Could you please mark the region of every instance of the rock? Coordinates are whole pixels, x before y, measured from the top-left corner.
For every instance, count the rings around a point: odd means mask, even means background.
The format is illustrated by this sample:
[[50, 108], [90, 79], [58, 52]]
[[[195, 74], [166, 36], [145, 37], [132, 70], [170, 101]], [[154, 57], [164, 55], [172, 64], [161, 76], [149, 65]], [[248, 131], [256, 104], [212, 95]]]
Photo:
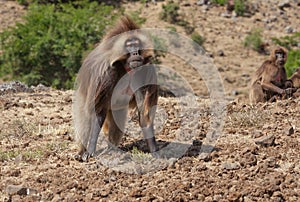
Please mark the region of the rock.
[[33, 87], [35, 91], [49, 91], [50, 89], [50, 88], [43, 85], [43, 84], [39, 84], [35, 87]]
[[286, 0], [284, 1], [280, 3], [279, 2], [278, 8], [279, 6], [279, 9], [283, 10], [284, 8], [291, 7], [291, 3], [290, 5], [289, 0]]
[[261, 130], [257, 130], [253, 132], [255, 133], [252, 134], [252, 138], [258, 138], [263, 136], [263, 134]]
[[202, 144], [202, 142], [200, 140], [196, 139], [195, 140], [194, 139], [192, 143], [193, 145], [194, 146], [201, 146]]
[[182, 6], [186, 7], [190, 7], [192, 5], [190, 3], [186, 2], [187, 3], [183, 3]]
[[239, 94], [240, 93], [236, 90], [234, 90], [230, 93], [234, 96], [235, 96]]
[[264, 162], [267, 167], [275, 168], [277, 166], [275, 157], [270, 157], [266, 159], [265, 162]]
[[285, 29], [285, 32], [288, 33], [294, 33], [295, 31], [291, 26], [287, 26]]
[[235, 82], [235, 80], [227, 77], [224, 77], [224, 80], [229, 83], [231, 84]]
[[225, 13], [221, 13], [221, 17], [230, 18], [231, 18], [231, 14], [227, 12], [223, 12]]
[[288, 136], [292, 135], [293, 133], [294, 135], [294, 127], [292, 126], [290, 126], [285, 129], [285, 134]]
[[214, 57], [212, 53], [205, 52], [207, 53], [204, 54], [208, 57], [213, 58]]
[[222, 168], [228, 170], [236, 170], [240, 168], [240, 165], [238, 163], [234, 163], [226, 162], [222, 164]]
[[222, 50], [218, 50], [217, 53], [217, 55], [221, 57], [224, 56], [225, 56], [224, 51]]
[[37, 192], [37, 190], [25, 187], [24, 187], [21, 185], [8, 185], [6, 188], [6, 193], [11, 194], [25, 195], [29, 195], [36, 194]]
[[264, 136], [257, 138], [254, 139], [254, 142], [259, 145], [266, 146], [270, 146], [274, 145], [275, 141], [275, 136], [271, 134], [271, 135]]
[[198, 6], [202, 6], [206, 4], [208, 4], [208, 0], [199, 0], [197, 3]]
[[203, 11], [208, 11], [209, 10], [209, 6], [208, 5], [204, 5], [202, 8]]
[[253, 166], [257, 165], [257, 160], [256, 155], [250, 152], [248, 152], [242, 155], [243, 156], [240, 160], [239, 158], [239, 162], [240, 166], [244, 167], [249, 166]]
[[0, 95], [2, 95], [10, 93], [27, 92], [33, 92], [33, 90], [32, 89], [27, 87], [28, 86], [18, 81], [13, 81], [11, 82], [5, 83], [0, 85]]

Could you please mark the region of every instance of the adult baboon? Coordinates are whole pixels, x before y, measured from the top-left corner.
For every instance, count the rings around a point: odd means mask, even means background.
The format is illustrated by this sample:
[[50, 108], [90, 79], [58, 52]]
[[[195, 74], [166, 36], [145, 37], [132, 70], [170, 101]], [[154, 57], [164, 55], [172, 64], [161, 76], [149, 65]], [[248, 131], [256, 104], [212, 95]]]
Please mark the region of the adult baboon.
[[100, 44], [86, 57], [78, 74], [76, 82], [77, 86], [74, 105], [73, 107], [74, 115], [76, 140], [81, 148], [76, 158], [81, 161], [85, 161], [95, 153], [98, 136], [103, 125], [103, 131], [108, 137], [109, 142], [116, 146], [118, 145], [123, 134], [128, 108], [128, 106], [138, 108], [139, 122], [150, 151], [151, 152], [157, 151], [157, 145], [155, 140], [153, 123], [158, 96], [158, 88], [156, 84], [156, 73], [155, 69], [151, 64], [151, 59], [154, 53], [151, 41], [145, 33], [138, 29], [139, 27], [127, 16], [121, 19], [110, 32], [109, 31]]
[[287, 59], [287, 51], [285, 48], [278, 46], [271, 53], [270, 58], [263, 63], [260, 68], [257, 69], [252, 79], [251, 83], [251, 87], [249, 95], [250, 101], [252, 103], [271, 101], [276, 97], [281, 97], [279, 98], [287, 97], [291, 96], [293, 90], [292, 85], [292, 81], [287, 79], [286, 71], [284, 67]]

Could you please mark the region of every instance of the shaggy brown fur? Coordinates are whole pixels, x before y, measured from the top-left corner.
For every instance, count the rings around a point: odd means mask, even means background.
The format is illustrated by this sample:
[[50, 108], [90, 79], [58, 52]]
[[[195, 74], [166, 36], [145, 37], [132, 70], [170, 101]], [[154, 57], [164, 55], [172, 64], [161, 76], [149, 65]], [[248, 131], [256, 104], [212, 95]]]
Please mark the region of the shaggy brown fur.
[[254, 75], [251, 83], [251, 87], [249, 97], [251, 103], [263, 102], [271, 100], [274, 100], [274, 96], [280, 98], [289, 96], [292, 92], [292, 83], [289, 79], [288, 81], [284, 65], [287, 59], [287, 50], [284, 48], [279, 46], [274, 49], [271, 53], [270, 58], [263, 63], [257, 70]]
[[[133, 62], [139, 62], [143, 65], [148, 65], [147, 69], [143, 71], [143, 80], [150, 80], [153, 84], [156, 80], [156, 74], [154, 68], [149, 65], [150, 59], [154, 55], [151, 42], [146, 34], [139, 30], [138, 27], [129, 17], [125, 16], [120, 20], [110, 32], [108, 32], [100, 44], [86, 57], [78, 74], [76, 82], [77, 87], [73, 109], [74, 113], [76, 140], [80, 147], [79, 154], [77, 158], [84, 161], [94, 154], [99, 133], [103, 125], [104, 132], [108, 137], [109, 142], [113, 145], [117, 146], [121, 140], [123, 133], [128, 107], [125, 101], [129, 96], [130, 106], [134, 107], [138, 106], [140, 121], [140, 125], [143, 129], [144, 135], [149, 147], [150, 151], [153, 152], [157, 150], [156, 142], [154, 137], [153, 122], [155, 110], [150, 110], [157, 105], [157, 96], [158, 89], [156, 85], [148, 85], [142, 89], [134, 89], [127, 83], [123, 90], [129, 93], [124, 95], [121, 93], [115, 97], [117, 100], [112, 100], [112, 98], [115, 88], [123, 76], [127, 76], [129, 61]], [[140, 50], [135, 52], [138, 56], [138, 60], [133, 58], [132, 54], [126, 50], [128, 44], [133, 45]], [[118, 102], [120, 97], [120, 102], [125, 102], [125, 104], [114, 108], [114, 103]], [[128, 43], [132, 40], [137, 43]], [[117, 115], [115, 118], [114, 111]]]

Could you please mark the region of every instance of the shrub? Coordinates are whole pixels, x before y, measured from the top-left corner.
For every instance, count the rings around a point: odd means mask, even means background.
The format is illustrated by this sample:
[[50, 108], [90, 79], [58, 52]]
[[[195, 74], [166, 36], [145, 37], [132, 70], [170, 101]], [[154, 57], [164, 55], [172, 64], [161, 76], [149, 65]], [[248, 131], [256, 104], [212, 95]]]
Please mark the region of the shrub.
[[135, 23], [137, 23], [138, 26], [139, 24], [139, 26], [146, 22], [147, 19], [140, 16], [141, 10], [139, 10], [137, 11], [132, 12], [131, 11], [130, 16]]
[[163, 5], [162, 6], [163, 11], [160, 14], [160, 19], [161, 19], [167, 22], [174, 24], [178, 22], [179, 12], [178, 14], [179, 6], [176, 2], [170, 1]]
[[116, 15], [111, 15], [113, 7], [103, 5], [99, 6], [96, 2], [89, 3], [88, 1], [79, 1], [77, 2], [62, 4], [48, 4], [44, 5], [30, 4], [28, 13], [24, 18], [24, 23], [19, 23], [13, 28], [7, 30], [0, 34], [0, 48], [3, 52], [0, 59], [0, 76], [10, 75], [12, 79], [20, 80], [25, 82], [29, 85], [36, 85], [40, 83], [58, 88], [71, 88], [81, 64], [83, 52], [91, 49], [93, 45], [100, 40], [103, 35], [106, 26], [115, 19]]
[[272, 40], [274, 43], [287, 48], [287, 49], [291, 49], [293, 46], [297, 46], [300, 42], [300, 32], [297, 32], [290, 36], [287, 36], [279, 38], [272, 38]]
[[289, 51], [287, 61], [285, 65], [287, 71], [287, 75], [290, 76], [292, 75], [297, 67], [300, 67], [300, 51], [299, 49], [293, 50], [291, 50], [293, 46], [298, 46], [299, 43], [300, 45], [300, 32], [297, 32], [292, 35], [279, 38], [272, 38], [272, 41], [276, 44], [285, 47], [290, 50]]
[[245, 6], [246, 0], [234, 0], [234, 7], [235, 13], [239, 16], [243, 16], [245, 12], [246, 8], [246, 4]]
[[224, 5], [229, 1], [227, 0], [212, 0], [212, 3], [216, 3], [216, 4], [224, 6], [222, 5]]
[[205, 40], [205, 38], [201, 36], [198, 32], [194, 31], [191, 35], [191, 39], [196, 43], [201, 46], [202, 46]]
[[285, 65], [285, 66], [287, 73], [288, 76], [290, 76], [294, 73], [296, 68], [300, 67], [300, 50], [291, 50], [290, 52], [289, 50], [288, 57], [287, 61]]
[[249, 47], [261, 53], [264, 52], [264, 48], [263, 43], [261, 32], [263, 32], [259, 29], [254, 29], [256, 30], [252, 30], [250, 34], [245, 38], [244, 45], [245, 47]]
[[172, 26], [168, 26], [167, 28], [172, 32], [177, 32], [177, 31], [176, 27]]
[[151, 36], [154, 46], [154, 53], [155, 57], [152, 60], [153, 63], [156, 64], [160, 64], [161, 62], [160, 57], [165, 57], [165, 52], [169, 51], [168, 50], [166, 43], [166, 41], [164, 39], [153, 35], [154, 36]]

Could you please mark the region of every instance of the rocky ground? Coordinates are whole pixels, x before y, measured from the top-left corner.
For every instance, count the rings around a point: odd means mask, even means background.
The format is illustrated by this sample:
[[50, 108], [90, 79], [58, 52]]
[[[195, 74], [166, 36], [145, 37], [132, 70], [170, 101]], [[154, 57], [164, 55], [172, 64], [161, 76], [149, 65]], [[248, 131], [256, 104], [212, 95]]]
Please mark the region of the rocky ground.
[[[226, 94], [227, 105], [225, 111], [214, 111], [219, 105], [207, 97], [208, 92], [203, 80], [187, 63], [170, 54], [162, 60], [164, 65], [170, 67], [187, 80], [196, 96], [169, 98], [160, 97], [156, 121], [157, 140], [161, 149], [160, 157], [154, 158], [148, 154], [134, 116], [129, 119], [126, 134], [118, 150], [102, 150], [98, 157], [84, 163], [77, 162], [73, 157], [76, 152], [76, 146], [73, 139], [72, 106], [73, 91], [60, 91], [42, 86], [31, 88], [15, 83], [0, 88], [0, 107], [1, 111], [0, 126], [0, 199], [6, 201], [154, 201], [298, 201], [300, 196], [300, 151], [300, 98], [250, 106], [247, 99], [247, 88], [251, 75], [267, 56], [243, 47], [243, 40], [252, 28], [262, 28], [264, 40], [272, 46], [271, 38], [289, 35], [288, 27], [297, 31], [300, 22], [297, 1], [289, 1], [290, 6], [283, 9], [279, 8], [281, 1], [256, 1], [255, 12], [249, 17], [223, 17], [224, 7], [197, 5], [197, 1], [181, 1], [180, 11], [196, 26], [196, 30], [207, 39], [204, 45], [221, 75]], [[142, 26], [164, 28], [171, 25], [157, 19], [163, 2], [159, 1], [155, 4], [151, 3], [146, 7], [137, 2], [125, 2], [124, 6], [128, 11], [139, 10], [148, 21]], [[0, 1], [0, 31], [17, 20], [25, 10], [12, 1]], [[216, 119], [224, 117], [222, 132], [213, 133], [214, 124], [222, 119]], [[215, 144], [207, 141], [210, 133], [219, 136]], [[184, 34], [183, 27], [175, 26], [178, 32]], [[204, 155], [207, 148], [214, 150], [208, 155]], [[225, 55], [219, 54], [221, 50]]]

